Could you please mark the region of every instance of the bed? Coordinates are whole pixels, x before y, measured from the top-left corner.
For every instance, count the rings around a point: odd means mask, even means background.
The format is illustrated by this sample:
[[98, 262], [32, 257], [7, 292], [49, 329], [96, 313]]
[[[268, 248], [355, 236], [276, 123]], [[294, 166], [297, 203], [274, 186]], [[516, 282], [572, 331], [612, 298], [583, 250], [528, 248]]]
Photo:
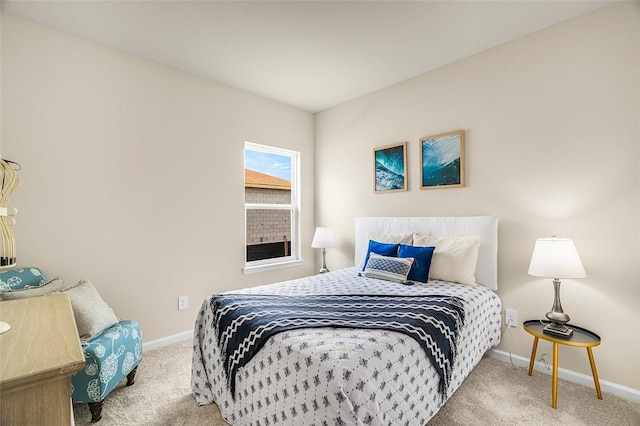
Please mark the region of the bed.
[[[224, 419], [231, 425], [422, 425], [428, 422], [462, 383], [487, 350], [500, 343], [501, 301], [494, 291], [497, 287], [497, 218], [482, 216], [478, 217], [356, 217], [355, 232], [355, 266], [319, 275], [210, 296], [204, 300], [195, 325], [191, 384], [198, 405], [216, 403]], [[397, 244], [407, 250], [432, 248], [429, 279], [394, 282], [370, 265], [390, 263], [401, 268], [406, 256], [395, 260], [372, 249], [378, 243], [382, 246]], [[278, 319], [280, 325], [299, 318], [298, 303], [305, 314], [309, 306], [318, 307], [321, 317], [311, 316], [308, 321], [290, 329], [274, 327], [272, 335], [260, 335], [274, 323], [269, 314], [290, 310], [292, 317]], [[348, 317], [336, 318], [327, 306], [340, 302], [363, 308], [356, 313], [348, 309]], [[239, 324], [263, 315], [270, 319], [237, 338]], [[397, 318], [407, 316], [420, 321], [421, 327], [398, 322]], [[223, 315], [243, 308], [245, 315], [225, 320]], [[473, 248], [459, 248], [473, 240]], [[264, 338], [258, 345], [254, 340], [257, 334]], [[442, 279], [450, 277], [465, 284]]]

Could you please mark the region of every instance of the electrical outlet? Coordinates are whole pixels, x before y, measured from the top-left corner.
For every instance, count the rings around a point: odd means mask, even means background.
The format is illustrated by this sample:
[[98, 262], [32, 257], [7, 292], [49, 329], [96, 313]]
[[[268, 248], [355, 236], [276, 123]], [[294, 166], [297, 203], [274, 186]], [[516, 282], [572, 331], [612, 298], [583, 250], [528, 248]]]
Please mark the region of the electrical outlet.
[[183, 310], [188, 308], [188, 296], [180, 296], [178, 299], [178, 308], [179, 310]]
[[513, 309], [506, 309], [505, 312], [505, 322], [507, 326], [512, 327], [517, 327], [517, 311]]

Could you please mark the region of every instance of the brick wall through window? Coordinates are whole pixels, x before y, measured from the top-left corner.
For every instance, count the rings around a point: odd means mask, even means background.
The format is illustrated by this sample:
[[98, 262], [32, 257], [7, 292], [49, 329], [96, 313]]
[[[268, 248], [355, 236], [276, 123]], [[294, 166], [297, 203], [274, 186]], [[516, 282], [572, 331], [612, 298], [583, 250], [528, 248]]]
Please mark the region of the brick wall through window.
[[[259, 244], [275, 242], [291, 241], [291, 219], [289, 210], [249, 210], [247, 213], [247, 232], [246, 241], [247, 245]], [[278, 204], [286, 204], [290, 203], [291, 197], [291, 190], [285, 190], [268, 189], [256, 188], [245, 188], [245, 192], [246, 202], [251, 203]]]

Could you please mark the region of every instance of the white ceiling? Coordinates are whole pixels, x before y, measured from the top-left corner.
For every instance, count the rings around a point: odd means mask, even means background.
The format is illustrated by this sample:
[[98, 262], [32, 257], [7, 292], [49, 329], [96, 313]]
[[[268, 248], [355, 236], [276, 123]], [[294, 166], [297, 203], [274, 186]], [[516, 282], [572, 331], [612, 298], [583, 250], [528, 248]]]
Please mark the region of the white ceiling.
[[58, 29], [159, 63], [312, 112], [316, 112], [355, 98], [606, 5], [612, 1], [558, 0], [464, 1], [288, 1], [282, 2], [260, 1], [25, 1], [1, 1], [2, 11]]

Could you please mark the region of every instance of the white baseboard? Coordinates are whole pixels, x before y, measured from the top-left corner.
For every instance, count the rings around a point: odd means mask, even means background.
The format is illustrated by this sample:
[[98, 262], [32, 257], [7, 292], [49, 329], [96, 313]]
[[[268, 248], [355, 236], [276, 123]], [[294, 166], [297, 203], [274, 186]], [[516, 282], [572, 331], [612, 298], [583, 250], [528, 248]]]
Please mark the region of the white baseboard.
[[152, 341], [148, 342], [144, 342], [142, 346], [143, 352], [147, 350], [155, 349], [164, 346], [193, 338], [193, 330], [189, 330], [184, 332]]
[[[632, 401], [640, 402], [640, 390], [638, 390], [600, 379], [600, 384], [602, 392], [607, 392]], [[591, 375], [587, 375], [563, 368], [558, 368], [558, 377], [563, 380], [589, 387], [594, 387], [594, 382]], [[487, 352], [491, 357], [507, 362], [511, 362], [515, 365], [524, 367], [528, 369], [529, 365], [529, 359], [500, 350], [495, 349], [491, 349]], [[534, 370], [551, 375], [551, 371], [547, 369], [546, 365], [540, 361], [536, 361], [534, 365]], [[548, 364], [551, 364], [551, 359]]]

